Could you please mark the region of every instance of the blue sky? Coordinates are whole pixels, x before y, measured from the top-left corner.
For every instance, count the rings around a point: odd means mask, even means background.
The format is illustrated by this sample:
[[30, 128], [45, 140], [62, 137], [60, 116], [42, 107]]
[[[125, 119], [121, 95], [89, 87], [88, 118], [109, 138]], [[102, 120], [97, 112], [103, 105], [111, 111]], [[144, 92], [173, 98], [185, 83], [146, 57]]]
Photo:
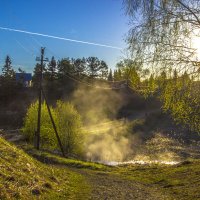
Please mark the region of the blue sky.
[[[122, 4], [122, 0], [41, 0], [0, 0], [0, 26], [40, 33], [79, 40], [100, 43], [125, 48], [126, 46], [124, 41], [125, 35], [129, 29], [127, 16], [125, 16]], [[66, 57], [72, 57], [76, 58], [81, 57], [95, 56], [106, 61], [109, 67], [113, 68], [123, 55], [123, 51], [116, 49], [95, 46], [84, 44], [75, 43], [71, 42], [38, 36], [33, 36], [22, 33], [12, 32], [0, 30], [0, 64], [2, 65], [7, 54], [11, 56], [15, 69], [20, 67], [28, 72], [32, 72], [35, 65], [36, 64], [35, 57], [39, 55], [40, 47], [42, 46], [46, 47], [46, 57], [52, 58], [53, 55], [58, 59]]]

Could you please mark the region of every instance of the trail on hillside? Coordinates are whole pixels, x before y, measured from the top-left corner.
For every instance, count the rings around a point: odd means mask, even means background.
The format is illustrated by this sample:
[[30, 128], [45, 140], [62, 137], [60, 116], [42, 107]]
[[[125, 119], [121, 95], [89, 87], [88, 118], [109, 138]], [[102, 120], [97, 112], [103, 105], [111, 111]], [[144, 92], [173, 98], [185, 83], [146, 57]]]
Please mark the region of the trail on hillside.
[[[191, 199], [197, 199], [199, 196], [199, 175], [199, 166], [188, 161], [180, 165], [168, 167], [163, 165], [131, 165], [111, 167], [100, 165], [97, 168], [94, 163], [80, 161], [71, 159], [67, 159], [48, 153], [47, 154], [30, 149], [25, 150], [26, 148], [24, 150], [39, 161], [45, 163], [45, 170], [52, 167], [61, 173], [59, 177], [60, 182], [55, 194], [57, 196], [61, 195], [59, 199], [65, 199], [66, 195], [72, 197], [68, 199], [84, 199], [97, 200], [95, 199], [128, 200], [136, 199], [139, 200], [164, 200], [185, 199], [189, 199], [188, 197], [192, 197]], [[0, 134], [9, 140], [12, 140], [17, 136], [13, 133], [3, 132]], [[68, 177], [71, 181], [67, 183], [66, 188], [69, 189], [60, 190], [61, 182], [68, 181]], [[15, 141], [18, 147], [20, 147], [19, 141]], [[14, 164], [16, 159], [12, 157]], [[71, 174], [71, 177], [68, 176]], [[182, 198], [175, 198], [180, 197]]]
[[154, 186], [146, 184], [142, 184], [138, 182], [132, 180], [128, 180], [118, 175], [113, 174], [108, 172], [98, 172], [90, 170], [78, 169], [71, 169], [78, 173], [84, 176], [86, 179], [91, 188], [91, 197], [89, 197], [89, 199], [94, 200], [99, 199], [120, 200], [130, 200], [134, 199], [141, 200], [169, 200], [170, 198], [164, 194], [162, 194], [158, 188]]

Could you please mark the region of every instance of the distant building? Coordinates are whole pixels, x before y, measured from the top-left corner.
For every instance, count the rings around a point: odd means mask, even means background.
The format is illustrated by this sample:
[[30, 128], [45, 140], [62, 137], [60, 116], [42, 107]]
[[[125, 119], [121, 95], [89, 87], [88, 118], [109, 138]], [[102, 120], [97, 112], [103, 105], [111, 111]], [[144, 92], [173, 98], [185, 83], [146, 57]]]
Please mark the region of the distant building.
[[20, 83], [25, 87], [31, 87], [32, 85], [32, 74], [30, 73], [16, 73], [16, 80], [19, 84]]

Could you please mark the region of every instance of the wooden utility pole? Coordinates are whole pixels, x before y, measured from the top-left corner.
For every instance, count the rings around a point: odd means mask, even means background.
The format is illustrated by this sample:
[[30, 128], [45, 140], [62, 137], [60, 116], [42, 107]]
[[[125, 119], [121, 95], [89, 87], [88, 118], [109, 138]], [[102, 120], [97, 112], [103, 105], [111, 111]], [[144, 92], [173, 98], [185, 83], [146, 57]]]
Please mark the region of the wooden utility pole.
[[41, 118], [41, 113], [42, 95], [43, 95], [45, 101], [47, 106], [48, 111], [54, 131], [55, 131], [56, 137], [61, 150], [63, 156], [65, 156], [64, 150], [59, 136], [58, 133], [53, 117], [51, 112], [50, 107], [48, 103], [47, 98], [43, 89], [42, 83], [43, 77], [43, 62], [48, 61], [48, 60], [46, 57], [44, 60], [44, 53], [45, 49], [43, 46], [41, 49], [41, 55], [40, 59], [38, 56], [36, 59], [36, 61], [40, 61], [41, 62], [40, 66], [40, 70], [39, 87], [39, 92], [38, 113], [37, 130], [35, 136], [35, 148], [39, 150], [40, 146], [40, 136]]
[[64, 150], [59, 136], [58, 133], [54, 120], [51, 112], [49, 104], [47, 98], [43, 89], [43, 86], [42, 88], [42, 93], [44, 97], [44, 101], [45, 100], [48, 111], [51, 121], [51, 122], [53, 126], [54, 131], [56, 135], [57, 140], [61, 150], [63, 157], [65, 156]]
[[36, 61], [40, 61], [41, 62], [40, 67], [40, 72], [39, 85], [39, 89], [38, 93], [39, 91], [38, 102], [38, 115], [37, 128], [35, 140], [35, 148], [39, 150], [40, 146], [40, 135], [41, 119], [41, 112], [42, 96], [42, 87], [43, 71], [43, 63], [44, 61], [48, 61], [48, 59], [44, 59], [44, 54], [45, 48], [43, 47], [41, 47], [41, 55], [40, 59], [38, 56], [36, 59]]

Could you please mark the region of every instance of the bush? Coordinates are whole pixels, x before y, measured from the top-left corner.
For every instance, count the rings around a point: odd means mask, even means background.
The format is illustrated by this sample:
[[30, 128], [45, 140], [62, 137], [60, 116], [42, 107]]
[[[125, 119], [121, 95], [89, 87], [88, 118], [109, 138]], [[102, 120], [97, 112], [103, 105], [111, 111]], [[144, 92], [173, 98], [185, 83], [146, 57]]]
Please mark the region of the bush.
[[[41, 146], [47, 148], [51, 148], [55, 149], [57, 147], [57, 143], [56, 138], [54, 131], [48, 112], [47, 108], [45, 103], [43, 103], [41, 107], [41, 124], [40, 133], [41, 139], [40, 137]], [[33, 142], [35, 137], [35, 133], [37, 129], [38, 109], [38, 101], [34, 103], [28, 108], [26, 116], [24, 122], [24, 126], [22, 129], [22, 131], [23, 133], [30, 142]], [[57, 121], [55, 111], [51, 108], [52, 115], [55, 121]]]
[[[65, 152], [69, 155], [81, 155], [83, 151], [82, 146], [83, 148], [83, 135], [81, 118], [77, 111], [71, 103], [66, 103], [58, 101], [55, 108], [50, 108], [52, 113], [53, 118], [55, 122], [57, 129], [59, 135]], [[42, 112], [41, 117], [41, 146], [45, 148], [55, 149], [59, 149], [58, 143], [55, 134], [48, 112], [47, 108], [45, 103], [43, 103], [41, 108]], [[25, 118], [24, 123], [23, 132], [27, 139], [32, 142], [34, 139], [35, 132], [37, 128], [37, 120], [38, 106], [38, 102], [35, 102], [29, 107]]]
[[56, 107], [55, 110], [57, 116], [58, 122], [58, 126], [57, 127], [60, 134], [61, 139], [64, 149], [67, 154], [74, 154], [78, 155], [82, 154], [83, 150], [83, 146], [84, 136], [82, 128], [82, 124], [81, 117], [77, 111], [72, 104], [67, 102], [65, 103], [61, 101], [57, 101]]

